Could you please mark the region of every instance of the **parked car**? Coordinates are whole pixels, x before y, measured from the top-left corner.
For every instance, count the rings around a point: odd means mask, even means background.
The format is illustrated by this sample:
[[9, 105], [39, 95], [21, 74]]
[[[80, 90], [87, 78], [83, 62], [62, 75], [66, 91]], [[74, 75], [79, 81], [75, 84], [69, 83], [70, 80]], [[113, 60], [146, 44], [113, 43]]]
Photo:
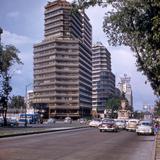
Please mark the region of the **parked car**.
[[130, 119], [129, 118], [128, 123], [126, 127], [126, 130], [131, 131], [136, 131], [137, 126], [139, 122], [139, 120], [137, 119]]
[[36, 124], [38, 121], [38, 114], [30, 114], [26, 113], [28, 114], [22, 113], [21, 113], [19, 117], [19, 123], [21, 124], [25, 124], [25, 122], [28, 124]]
[[70, 123], [71, 125], [72, 121], [71, 117], [67, 117], [64, 119], [64, 123]]
[[100, 124], [98, 128], [99, 128], [100, 132], [111, 131], [118, 132], [118, 128], [115, 121], [112, 119], [105, 119], [107, 120], [103, 120], [101, 124]]
[[0, 117], [0, 126], [3, 126], [4, 125], [4, 121], [3, 117]]
[[121, 129], [125, 129], [126, 125], [126, 121], [123, 119], [115, 119], [115, 122], [118, 128]]
[[89, 126], [92, 127], [97, 127], [102, 123], [101, 119], [97, 119], [99, 118], [95, 119], [94, 119], [89, 122]]
[[144, 120], [142, 122], [141, 120], [137, 126], [137, 127], [136, 131], [137, 135], [144, 134], [154, 135], [154, 126], [152, 122], [153, 121]]
[[19, 124], [17, 119], [15, 118], [17, 117], [10, 117], [8, 118], [7, 119], [7, 125], [10, 126], [18, 126]]
[[84, 124], [88, 121], [86, 119], [82, 118], [80, 118], [79, 121], [80, 124]]
[[54, 118], [49, 118], [46, 122], [46, 124], [55, 124], [56, 123], [56, 119]]

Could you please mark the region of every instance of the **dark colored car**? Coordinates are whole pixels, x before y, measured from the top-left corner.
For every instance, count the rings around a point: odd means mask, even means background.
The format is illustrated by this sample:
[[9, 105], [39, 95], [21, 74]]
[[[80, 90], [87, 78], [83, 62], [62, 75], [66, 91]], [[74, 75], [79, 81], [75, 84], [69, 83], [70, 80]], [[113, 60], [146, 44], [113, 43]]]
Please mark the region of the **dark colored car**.
[[107, 120], [103, 120], [99, 127], [98, 127], [100, 131], [101, 132], [110, 131], [117, 132], [118, 130], [118, 128], [115, 121], [112, 119], [105, 119]]

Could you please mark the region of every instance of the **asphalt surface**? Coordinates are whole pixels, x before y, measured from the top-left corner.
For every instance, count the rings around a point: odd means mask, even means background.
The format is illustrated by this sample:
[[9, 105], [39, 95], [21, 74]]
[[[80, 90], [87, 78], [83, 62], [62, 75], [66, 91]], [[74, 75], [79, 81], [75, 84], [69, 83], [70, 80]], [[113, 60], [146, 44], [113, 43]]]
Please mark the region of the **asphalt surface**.
[[82, 129], [70, 131], [66, 131], [37, 135], [33, 135], [17, 137], [8, 138], [0, 139], [0, 160], [152, 160], [153, 156], [154, 140], [154, 136], [138, 136], [133, 132], [122, 131], [117, 133], [100, 133], [98, 129], [87, 128], [89, 129]]

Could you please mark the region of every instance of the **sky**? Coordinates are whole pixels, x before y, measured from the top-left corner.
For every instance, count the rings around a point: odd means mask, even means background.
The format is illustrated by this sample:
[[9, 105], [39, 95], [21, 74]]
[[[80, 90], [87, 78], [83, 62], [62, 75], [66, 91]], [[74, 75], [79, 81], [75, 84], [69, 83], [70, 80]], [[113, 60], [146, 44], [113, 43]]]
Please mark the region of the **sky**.
[[[17, 49], [21, 52], [18, 54], [24, 64], [19, 66], [15, 66], [12, 71], [13, 76], [11, 82], [12, 88], [13, 86], [12, 94], [17, 95], [25, 95], [25, 91], [26, 85], [28, 90], [32, 89], [31, 83], [33, 82], [33, 45], [43, 40], [44, 28], [44, 6], [47, 4], [48, 0], [0, 0], [0, 27], [3, 28], [2, 41], [3, 44], [11, 44], [15, 45]], [[133, 94], [133, 106], [135, 110], [142, 109], [143, 105], [149, 104], [147, 105], [153, 106], [156, 98], [154, 95], [149, 83], [145, 84], [147, 78], [141, 74], [143, 73], [137, 71], [135, 63], [135, 59], [134, 54], [128, 47], [121, 46], [117, 47], [113, 47], [108, 45], [106, 36], [102, 28], [104, 15], [105, 15], [106, 8], [96, 7], [91, 7], [85, 11], [90, 19], [92, 27], [93, 33], [93, 44], [97, 42], [101, 42], [108, 49], [111, 54], [112, 67], [112, 71], [116, 77], [116, 84], [120, 81], [120, 77], [123, 77], [124, 74], [127, 74], [131, 79], [131, 83]]]

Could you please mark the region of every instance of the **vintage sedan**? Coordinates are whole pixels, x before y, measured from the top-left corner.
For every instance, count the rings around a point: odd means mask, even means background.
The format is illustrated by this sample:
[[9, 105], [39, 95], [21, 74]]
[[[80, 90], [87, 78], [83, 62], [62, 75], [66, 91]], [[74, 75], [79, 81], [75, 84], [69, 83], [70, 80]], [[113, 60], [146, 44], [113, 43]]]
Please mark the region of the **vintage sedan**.
[[145, 134], [150, 135], [154, 135], [154, 129], [152, 121], [142, 120], [144, 121], [140, 121], [137, 127], [136, 131], [137, 135]]
[[47, 124], [55, 124], [56, 123], [56, 119], [54, 118], [50, 118], [44, 123]]
[[126, 121], [123, 119], [115, 119], [116, 124], [119, 129], [125, 129], [126, 125]]
[[3, 126], [4, 125], [4, 121], [3, 117], [0, 117], [0, 126]]
[[97, 119], [99, 118], [95, 119], [94, 119], [89, 122], [89, 126], [92, 127], [97, 127], [102, 123], [101, 119]]
[[107, 120], [103, 120], [101, 124], [102, 125], [98, 125], [100, 126], [98, 127], [101, 133], [102, 132], [109, 131], [118, 132], [118, 126], [117, 126], [115, 121], [112, 119], [105, 119]]
[[71, 124], [72, 122], [72, 121], [71, 117], [67, 117], [64, 119], [64, 123], [67, 123]]
[[137, 119], [129, 119], [126, 127], [126, 130], [131, 131], [136, 131], [137, 126], [139, 122], [139, 120]]

